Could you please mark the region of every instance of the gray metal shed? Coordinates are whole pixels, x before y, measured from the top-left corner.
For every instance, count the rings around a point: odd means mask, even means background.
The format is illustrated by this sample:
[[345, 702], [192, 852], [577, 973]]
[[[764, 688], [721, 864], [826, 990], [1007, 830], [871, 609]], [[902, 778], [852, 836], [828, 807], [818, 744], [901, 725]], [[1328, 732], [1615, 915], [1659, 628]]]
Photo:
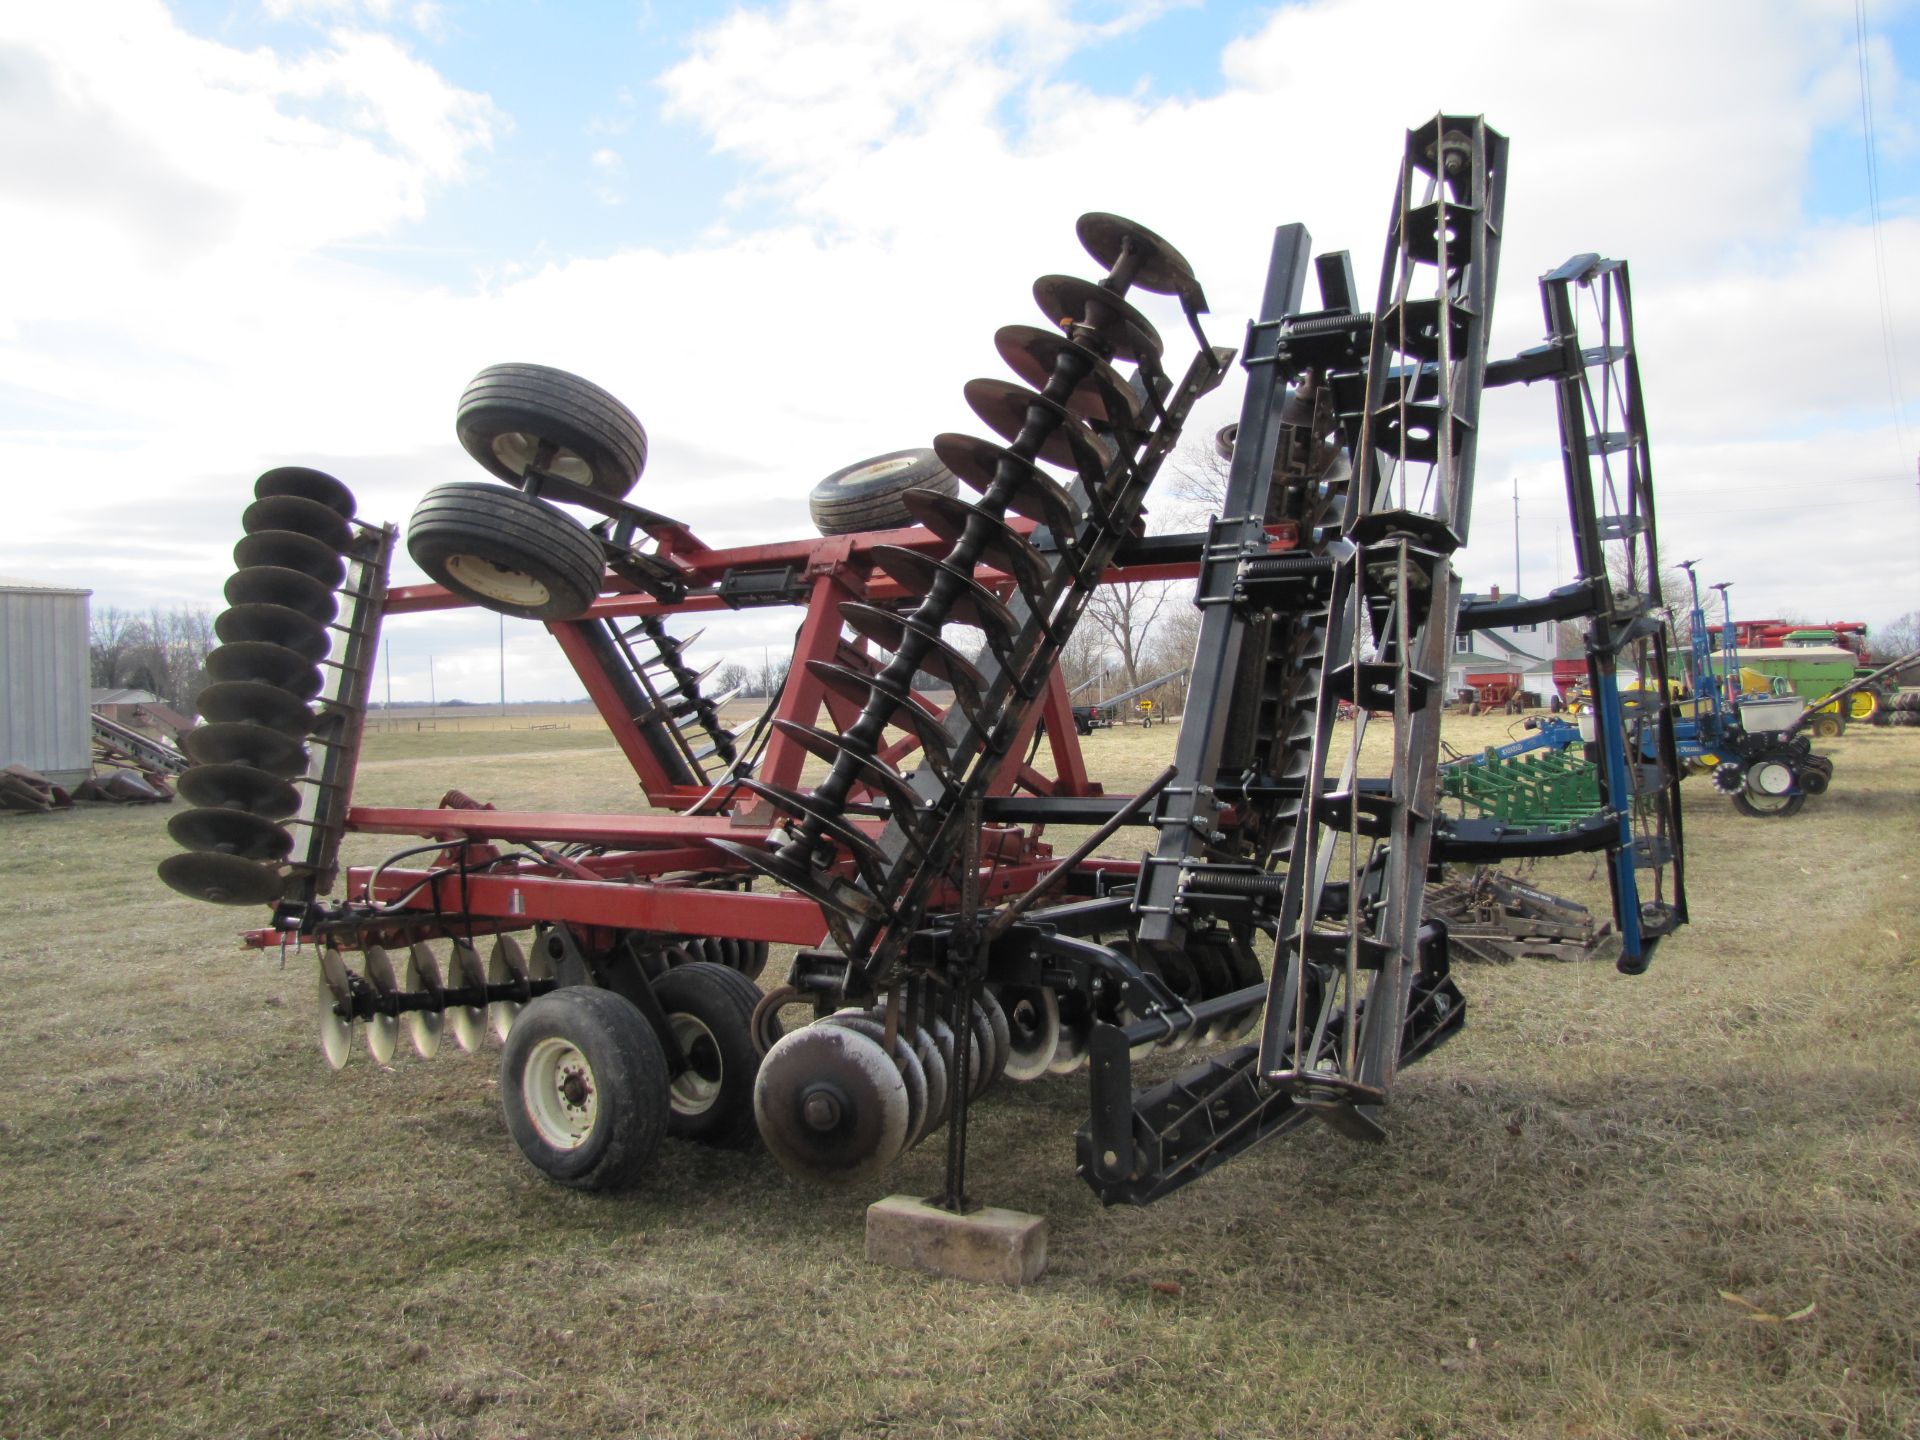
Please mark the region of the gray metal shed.
[[0, 767], [10, 763], [24, 764], [62, 786], [72, 786], [91, 772], [90, 672], [88, 614], [89, 591], [0, 576]]

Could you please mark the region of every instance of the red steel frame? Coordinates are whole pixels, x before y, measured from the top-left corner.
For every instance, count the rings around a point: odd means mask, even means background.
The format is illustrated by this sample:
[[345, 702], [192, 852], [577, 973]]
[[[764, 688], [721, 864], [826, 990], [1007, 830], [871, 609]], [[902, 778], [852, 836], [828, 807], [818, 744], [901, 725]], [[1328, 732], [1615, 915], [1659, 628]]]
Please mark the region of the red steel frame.
[[[523, 928], [538, 922], [562, 922], [578, 929], [724, 937], [801, 945], [819, 944], [828, 929], [817, 905], [801, 896], [733, 888], [752, 874], [709, 842], [768, 829], [776, 819], [765, 803], [742, 791], [726, 814], [701, 813], [708, 790], [671, 781], [585, 635], [586, 626], [602, 620], [704, 613], [730, 608], [716, 589], [728, 572], [790, 572], [806, 594], [806, 612], [775, 716], [804, 724], [851, 725], [855, 708], [826, 690], [806, 662], [848, 659], [840, 627], [841, 601], [885, 602], [913, 597], [875, 565], [870, 550], [883, 544], [944, 555], [947, 543], [919, 526], [715, 551], [677, 524], [653, 527], [654, 558], [679, 570], [691, 595], [666, 603], [615, 577], [583, 617], [548, 624], [654, 806], [671, 813], [610, 815], [487, 809], [349, 806], [345, 826], [352, 832], [423, 837], [449, 844], [430, 869], [351, 867], [346, 882], [347, 899], [400, 907], [356, 941]], [[1044, 696], [989, 791], [1080, 798], [1103, 793], [1087, 772], [1063, 679], [1056, 666]], [[988, 900], [1024, 890], [1042, 873], [1053, 852], [1038, 826], [994, 826], [992, 843], [983, 846], [982, 897]], [[755, 773], [777, 786], [797, 787], [808, 754], [775, 729]], [[435, 584], [390, 589], [387, 616], [455, 608], [469, 603]], [[1192, 579], [1196, 565], [1179, 562], [1114, 567], [1101, 583]], [[1043, 723], [1056, 775], [1049, 777], [1023, 760], [1036, 725]], [[516, 846], [530, 849], [518, 868], [474, 871], [471, 864]], [[1003, 595], [1013, 589], [1012, 577], [983, 566], [976, 574], [983, 585]], [[890, 744], [882, 756], [895, 765], [919, 744], [911, 735]], [[278, 945], [293, 937], [271, 928], [246, 936], [255, 945]], [[597, 846], [581, 858], [545, 854], [540, 846]], [[1086, 869], [1130, 874], [1137, 863], [1095, 860]], [[885, 821], [850, 814], [848, 822], [877, 834]], [[1275, 531], [1273, 550], [1292, 548], [1294, 535]]]

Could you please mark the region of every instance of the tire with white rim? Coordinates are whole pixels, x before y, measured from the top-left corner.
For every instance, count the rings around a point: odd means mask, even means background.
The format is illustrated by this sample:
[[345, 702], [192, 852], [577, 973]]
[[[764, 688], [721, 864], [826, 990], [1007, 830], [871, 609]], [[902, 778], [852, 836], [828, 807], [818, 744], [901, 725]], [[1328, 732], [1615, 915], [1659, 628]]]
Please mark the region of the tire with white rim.
[[507, 1127], [524, 1155], [541, 1172], [558, 1183], [587, 1191], [620, 1188], [636, 1183], [655, 1154], [667, 1126], [668, 1070], [660, 1043], [637, 1007], [615, 992], [587, 986], [570, 986], [540, 996], [525, 1007], [510, 1031], [503, 1053], [500, 1086]]
[[673, 967], [655, 982], [654, 990], [688, 1064], [685, 1070], [670, 1080], [668, 1130], [675, 1137], [723, 1146], [745, 1146], [756, 1137], [753, 1096], [761, 1055], [752, 1033], [752, 1016], [763, 994], [758, 986], [733, 969], [712, 962], [700, 961]]
[[958, 480], [931, 449], [917, 447], [876, 456], [834, 472], [814, 486], [809, 498], [809, 513], [820, 534], [828, 536], [916, 524], [901, 498], [907, 490], [927, 489], [948, 495], [958, 494]]
[[1750, 763], [1745, 773], [1744, 785], [1732, 797], [1735, 808], [1752, 818], [1767, 819], [1789, 817], [1804, 807], [1806, 796], [1796, 786], [1793, 766], [1787, 757], [1779, 754], [1765, 754]]
[[456, 412], [456, 433], [463, 447], [491, 474], [515, 484], [535, 467], [617, 500], [629, 494], [643, 471], [649, 450], [642, 424], [626, 406], [604, 389], [566, 371], [533, 364], [507, 363], [484, 368], [466, 387]]
[[547, 620], [572, 618], [584, 612], [597, 596], [605, 568], [603, 543], [571, 516], [546, 502], [492, 484], [457, 482], [431, 489], [414, 511], [408, 527], [407, 548], [413, 559], [436, 583], [486, 609], [521, 618]]

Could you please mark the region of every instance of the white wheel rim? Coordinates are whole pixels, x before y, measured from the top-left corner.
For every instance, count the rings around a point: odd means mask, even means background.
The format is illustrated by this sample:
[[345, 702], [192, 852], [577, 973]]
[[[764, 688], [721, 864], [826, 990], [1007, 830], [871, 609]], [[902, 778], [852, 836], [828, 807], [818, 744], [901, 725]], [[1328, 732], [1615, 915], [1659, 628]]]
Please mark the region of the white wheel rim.
[[490, 600], [529, 608], [544, 605], [550, 597], [550, 590], [546, 585], [524, 572], [497, 565], [482, 557], [462, 553], [449, 556], [444, 562], [448, 575], [467, 588]]
[[[513, 475], [525, 476], [543, 446], [539, 437], [523, 432], [508, 432], [494, 438], [491, 445], [492, 453]], [[584, 486], [592, 486], [593, 472], [590, 464], [575, 452], [560, 447], [546, 467], [546, 472]]]
[[724, 1066], [717, 1039], [709, 1027], [696, 1017], [684, 1012], [676, 1012], [668, 1017], [674, 1036], [687, 1060], [687, 1068], [671, 1081], [670, 1101], [673, 1112], [686, 1116], [703, 1115], [719, 1100], [724, 1079]]
[[1771, 797], [1785, 796], [1792, 788], [1791, 768], [1778, 762], [1765, 762], [1749, 771], [1748, 787], [1758, 794]]
[[523, 1069], [523, 1092], [525, 1113], [543, 1142], [557, 1150], [577, 1150], [591, 1136], [598, 1113], [598, 1088], [590, 1064], [582, 1051], [568, 1041], [550, 1036], [537, 1042], [529, 1053]]

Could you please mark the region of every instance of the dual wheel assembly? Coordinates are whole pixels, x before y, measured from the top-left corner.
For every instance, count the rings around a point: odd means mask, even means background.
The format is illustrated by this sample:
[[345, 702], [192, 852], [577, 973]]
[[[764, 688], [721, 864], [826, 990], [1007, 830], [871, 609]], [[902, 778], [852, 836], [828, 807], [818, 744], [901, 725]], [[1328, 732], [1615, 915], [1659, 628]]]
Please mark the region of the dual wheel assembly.
[[486, 609], [511, 616], [542, 621], [573, 618], [584, 612], [599, 593], [607, 556], [605, 542], [568, 511], [522, 488], [555, 479], [611, 503], [624, 499], [643, 473], [648, 451], [646, 432], [632, 412], [609, 392], [568, 372], [537, 365], [510, 363], [487, 367], [465, 388], [456, 412], [456, 434], [469, 455], [506, 486], [458, 481], [431, 489], [412, 513], [407, 535], [408, 554], [436, 583]]
[[327, 1064], [339, 1070], [352, 1058], [355, 1023], [364, 1025], [366, 1050], [379, 1065], [393, 1062], [402, 1029], [420, 1058], [433, 1059], [448, 1036], [460, 1052], [477, 1053], [490, 1035], [501, 1044], [500, 1092], [507, 1128], [529, 1162], [558, 1183], [585, 1189], [620, 1188], [640, 1179], [664, 1135], [732, 1148], [750, 1143], [755, 1132], [754, 1085], [761, 1058], [753, 1020], [763, 992], [744, 969], [765, 963], [758, 946], [741, 941], [733, 964], [679, 958], [645, 982], [660, 1030], [634, 1001], [613, 990], [584, 985], [557, 986], [542, 943], [527, 951], [513, 934], [497, 935], [484, 962], [473, 942], [455, 938], [444, 957], [433, 942], [416, 942], [403, 953], [368, 943], [357, 973], [334, 945], [321, 949], [317, 981], [318, 1039]]

